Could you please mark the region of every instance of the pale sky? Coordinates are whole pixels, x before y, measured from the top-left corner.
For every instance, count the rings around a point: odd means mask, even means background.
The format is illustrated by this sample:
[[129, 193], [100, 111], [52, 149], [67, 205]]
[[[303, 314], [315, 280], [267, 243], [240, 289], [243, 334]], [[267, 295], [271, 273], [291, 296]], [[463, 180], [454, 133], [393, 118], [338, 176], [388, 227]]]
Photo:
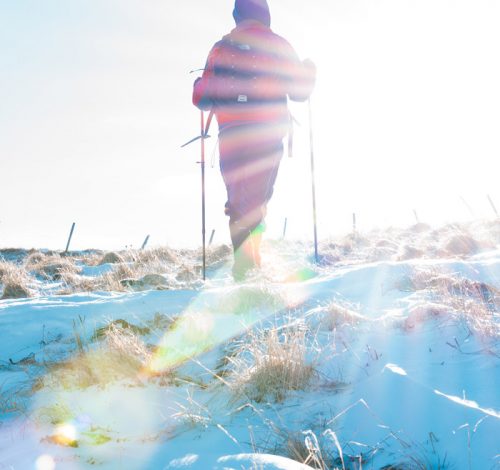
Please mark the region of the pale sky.
[[[203, 67], [210, 46], [233, 27], [231, 0], [0, 0], [0, 246], [63, 248], [72, 222], [77, 222], [72, 248], [120, 248], [140, 245], [148, 233], [152, 244], [200, 245], [200, 202], [199, 145], [180, 150], [180, 145], [198, 133], [199, 113], [191, 104], [192, 69]], [[413, 224], [415, 209], [421, 221], [440, 223], [494, 215], [487, 201], [488, 193], [500, 208], [500, 60], [500, 4], [494, 0], [307, 0], [269, 0], [273, 29], [290, 41], [302, 58], [309, 57], [318, 65], [318, 84], [312, 98], [317, 178], [319, 238], [350, 231], [352, 212], [356, 212], [360, 229]], [[289, 237], [312, 238], [307, 109], [303, 103], [291, 108], [302, 127], [297, 128], [294, 158], [284, 157], [268, 218], [268, 237], [280, 237], [284, 218], [288, 218]], [[225, 196], [216, 158], [214, 168], [207, 164], [207, 231], [216, 230], [216, 242], [228, 242], [227, 221], [222, 212]], [[207, 142], [209, 159], [215, 147], [215, 137]]]

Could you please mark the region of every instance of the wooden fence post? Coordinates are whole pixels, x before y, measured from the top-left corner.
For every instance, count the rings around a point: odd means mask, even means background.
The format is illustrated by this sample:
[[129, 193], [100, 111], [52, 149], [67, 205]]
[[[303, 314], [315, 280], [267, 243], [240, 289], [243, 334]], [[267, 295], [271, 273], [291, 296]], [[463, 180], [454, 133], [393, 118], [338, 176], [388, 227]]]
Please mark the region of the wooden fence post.
[[144, 250], [148, 243], [150, 236], [149, 234], [148, 234], [145, 239], [141, 247], [141, 250]]
[[64, 252], [65, 254], [68, 253], [70, 245], [72, 238], [76, 223], [74, 222], [73, 222], [68, 239], [65, 251]]
[[214, 228], [211, 233], [211, 234], [208, 245], [211, 246], [213, 242], [216, 230]]
[[490, 195], [487, 195], [487, 197], [492, 208], [497, 218], [499, 218], [499, 214], [495, 205]]

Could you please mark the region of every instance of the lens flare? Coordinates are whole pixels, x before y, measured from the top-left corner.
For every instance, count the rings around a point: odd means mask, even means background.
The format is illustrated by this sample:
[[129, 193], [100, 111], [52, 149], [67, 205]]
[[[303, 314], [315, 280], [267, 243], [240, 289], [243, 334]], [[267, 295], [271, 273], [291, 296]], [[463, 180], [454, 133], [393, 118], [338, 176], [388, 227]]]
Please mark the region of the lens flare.
[[311, 269], [306, 267], [291, 273], [285, 280], [285, 282], [294, 282], [298, 283], [307, 281], [312, 279], [318, 275], [316, 272]]
[[54, 470], [56, 469], [56, 465], [54, 459], [49, 455], [43, 455], [39, 457], [38, 458], [35, 463], [35, 469], [38, 470]]
[[71, 424], [67, 423], [56, 427], [54, 436], [53, 437], [54, 442], [60, 445], [68, 447], [78, 447], [78, 434], [75, 426]]
[[277, 312], [298, 307], [309, 297], [307, 281], [317, 276], [317, 272], [310, 268], [297, 268], [296, 264], [298, 260], [294, 260], [293, 267], [277, 253], [271, 250], [267, 255], [266, 265], [282, 267], [282, 271], [276, 274], [285, 281], [277, 286], [272, 287], [263, 274], [262, 282], [242, 284], [228, 290], [209, 290], [201, 292], [163, 336], [158, 345], [151, 361], [145, 371], [146, 375], [158, 375], [174, 368], [185, 361], [196, 357], [253, 327], [256, 323]]

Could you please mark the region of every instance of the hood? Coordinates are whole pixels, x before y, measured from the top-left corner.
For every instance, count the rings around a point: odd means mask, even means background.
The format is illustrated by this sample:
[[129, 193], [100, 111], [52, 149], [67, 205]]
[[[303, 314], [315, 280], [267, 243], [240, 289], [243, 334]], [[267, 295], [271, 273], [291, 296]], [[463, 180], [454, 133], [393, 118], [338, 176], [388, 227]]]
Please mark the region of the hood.
[[270, 28], [271, 21], [269, 8], [266, 0], [236, 0], [233, 12], [233, 15], [236, 25], [246, 20], [254, 20], [259, 22]]

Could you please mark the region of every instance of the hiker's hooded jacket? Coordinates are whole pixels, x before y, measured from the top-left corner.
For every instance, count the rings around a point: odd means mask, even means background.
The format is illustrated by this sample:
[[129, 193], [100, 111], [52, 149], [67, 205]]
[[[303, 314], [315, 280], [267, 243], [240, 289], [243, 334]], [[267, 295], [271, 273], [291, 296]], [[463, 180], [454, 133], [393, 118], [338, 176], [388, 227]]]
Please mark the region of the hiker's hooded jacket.
[[305, 101], [311, 93], [315, 83], [315, 68], [311, 61], [301, 62], [290, 44], [270, 29], [270, 15], [268, 6], [265, 0], [236, 0], [233, 13], [237, 26], [220, 41], [215, 44], [209, 54], [202, 77], [197, 79], [194, 85], [193, 98], [194, 105], [203, 110], [214, 110], [221, 131], [230, 127], [254, 123], [275, 124], [288, 122], [287, 98], [296, 101]]

